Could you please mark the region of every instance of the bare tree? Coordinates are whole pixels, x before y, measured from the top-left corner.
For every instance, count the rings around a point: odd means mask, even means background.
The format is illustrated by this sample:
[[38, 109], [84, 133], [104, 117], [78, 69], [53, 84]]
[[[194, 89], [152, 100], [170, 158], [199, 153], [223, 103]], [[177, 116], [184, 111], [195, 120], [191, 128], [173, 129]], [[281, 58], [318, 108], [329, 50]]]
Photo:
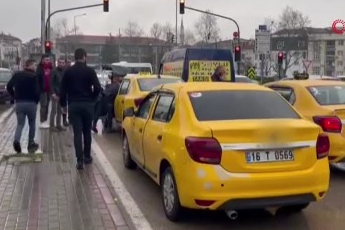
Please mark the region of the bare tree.
[[79, 27], [73, 28], [69, 27], [68, 20], [65, 18], [58, 20], [53, 27], [54, 34], [55, 34], [57, 38], [60, 38], [68, 36], [72, 34], [73, 33], [77, 33], [79, 29], [77, 28]]
[[174, 36], [175, 36], [173, 31], [174, 31], [172, 24], [170, 22], [166, 22], [164, 26], [162, 26], [162, 33], [163, 33], [162, 37], [166, 38], [166, 41], [171, 41], [173, 37]]
[[[217, 18], [214, 16], [207, 14], [202, 14], [197, 22], [196, 21], [195, 28], [197, 33], [200, 39], [205, 42], [214, 42], [219, 40], [219, 30], [220, 32], [217, 22]], [[209, 9], [208, 12], [210, 12]]]
[[152, 26], [150, 30], [150, 32], [151, 36], [157, 39], [160, 39], [162, 36], [163, 32], [163, 28], [160, 23], [156, 22], [152, 25]]
[[[310, 24], [310, 20], [309, 20], [308, 16], [303, 15], [303, 13], [288, 6], [283, 10], [283, 11], [279, 18], [279, 20], [275, 23], [277, 27], [277, 33], [281, 34], [285, 39], [291, 39], [297, 37], [302, 37], [306, 38], [308, 35], [306, 27]], [[285, 76], [288, 69], [292, 66], [300, 61], [303, 57], [303, 53], [292, 49], [294, 48], [283, 45], [283, 50], [285, 54], [284, 65], [282, 69], [283, 75]], [[272, 65], [272, 68], [277, 72], [277, 65]]]
[[185, 35], [184, 41], [186, 45], [192, 45], [196, 43], [196, 40], [194, 35], [192, 31], [188, 29], [185, 30], [185, 34], [184, 37]]
[[139, 26], [137, 22], [131, 21], [130, 20], [127, 24], [126, 28], [124, 30], [125, 35], [129, 37], [139, 37], [143, 35], [144, 33], [143, 29]]

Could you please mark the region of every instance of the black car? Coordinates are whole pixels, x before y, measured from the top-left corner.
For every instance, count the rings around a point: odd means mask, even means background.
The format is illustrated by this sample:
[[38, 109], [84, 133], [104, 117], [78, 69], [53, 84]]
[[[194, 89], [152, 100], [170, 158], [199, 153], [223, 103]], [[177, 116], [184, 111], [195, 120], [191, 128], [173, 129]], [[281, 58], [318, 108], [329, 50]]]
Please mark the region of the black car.
[[0, 103], [3, 104], [7, 102], [11, 102], [13, 104], [14, 101], [8, 93], [6, 87], [7, 84], [11, 78], [13, 74], [13, 72], [9, 69], [4, 68], [0, 68]]

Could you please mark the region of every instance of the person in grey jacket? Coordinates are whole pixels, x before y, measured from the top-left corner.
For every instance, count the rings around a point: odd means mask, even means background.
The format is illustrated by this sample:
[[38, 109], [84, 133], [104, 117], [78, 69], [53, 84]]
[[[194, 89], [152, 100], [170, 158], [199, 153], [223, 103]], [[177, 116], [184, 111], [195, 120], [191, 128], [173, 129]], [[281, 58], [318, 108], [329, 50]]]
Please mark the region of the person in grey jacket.
[[62, 115], [62, 111], [59, 100], [61, 83], [63, 77], [65, 66], [65, 59], [63, 58], [59, 58], [58, 61], [58, 66], [54, 69], [51, 72], [50, 80], [51, 86], [51, 94], [52, 102], [50, 118], [50, 129], [53, 131], [62, 131], [66, 130], [62, 127], [61, 121]]

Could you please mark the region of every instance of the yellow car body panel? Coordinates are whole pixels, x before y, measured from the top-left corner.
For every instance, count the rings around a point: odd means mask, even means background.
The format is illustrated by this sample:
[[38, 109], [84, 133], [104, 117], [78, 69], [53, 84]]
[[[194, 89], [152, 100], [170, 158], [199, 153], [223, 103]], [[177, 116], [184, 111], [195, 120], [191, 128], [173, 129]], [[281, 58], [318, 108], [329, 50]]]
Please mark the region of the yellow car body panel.
[[[145, 97], [149, 92], [150, 91], [141, 91], [138, 82], [139, 79], [157, 79], [157, 75], [140, 74], [134, 75], [135, 74], [131, 74], [126, 76], [121, 84], [119, 92], [114, 102], [114, 108], [115, 120], [120, 124], [123, 120], [123, 113], [126, 108], [132, 107], [137, 108], [135, 104], [135, 100], [138, 99]], [[128, 88], [126, 93], [121, 93], [121, 87], [127, 82], [129, 83]], [[164, 79], [167, 78], [171, 78], [179, 80], [178, 78], [170, 76], [162, 76], [160, 77]]]
[[[276, 127], [275, 123], [287, 131], [283, 141], [294, 142], [307, 142], [314, 139], [315, 144], [317, 137], [321, 132], [321, 128], [302, 117], [301, 119], [233, 120], [199, 122], [196, 117], [188, 95], [192, 92], [203, 93], [207, 91], [225, 91], [238, 90], [273, 91], [265, 87], [254, 84], [239, 83], [233, 84], [225, 83], [185, 83], [181, 84], [169, 84], [149, 95], [150, 109], [144, 118], [138, 116], [126, 117], [122, 123], [123, 133], [127, 138], [132, 159], [159, 185], [163, 166], [168, 163], [173, 170], [178, 190], [180, 202], [183, 207], [195, 209], [202, 209], [206, 208], [211, 210], [224, 209], [226, 204], [233, 201], [245, 199], [262, 199], [276, 197], [287, 197], [296, 195], [307, 194], [314, 197], [315, 201], [321, 200], [329, 188], [329, 163], [327, 157], [317, 160], [315, 147], [295, 149], [295, 160], [291, 162], [272, 162], [265, 164], [248, 164], [244, 156], [245, 152], [231, 149], [230, 146], [242, 143], [263, 143], [266, 139], [264, 133], [270, 133]], [[215, 165], [199, 163], [191, 158], [185, 144], [186, 137], [195, 137], [216, 138], [222, 147], [222, 156], [220, 164]], [[160, 122], [153, 119], [158, 101], [160, 97], [156, 96], [167, 93], [174, 96], [174, 112], [170, 122]], [[203, 207], [197, 204], [196, 200], [215, 201], [209, 207]], [[228, 133], [234, 133], [231, 137]], [[158, 137], [162, 137], [159, 141]]]
[[[265, 86], [270, 87], [275, 87], [290, 88], [294, 91], [295, 95], [295, 101], [293, 105], [296, 110], [306, 118], [312, 122], [314, 116], [331, 116], [336, 115], [343, 121], [345, 120], [345, 104], [339, 105], [321, 105], [313, 98], [312, 94], [308, 91], [307, 87], [328, 86], [345, 86], [345, 82], [334, 81], [314, 80], [293, 80], [289, 81], [285, 81], [273, 82], [265, 84]], [[330, 148], [329, 159], [330, 163], [336, 163], [341, 161], [345, 161], [345, 126], [343, 122], [343, 128], [341, 133], [334, 133], [326, 132], [329, 137], [330, 141]]]

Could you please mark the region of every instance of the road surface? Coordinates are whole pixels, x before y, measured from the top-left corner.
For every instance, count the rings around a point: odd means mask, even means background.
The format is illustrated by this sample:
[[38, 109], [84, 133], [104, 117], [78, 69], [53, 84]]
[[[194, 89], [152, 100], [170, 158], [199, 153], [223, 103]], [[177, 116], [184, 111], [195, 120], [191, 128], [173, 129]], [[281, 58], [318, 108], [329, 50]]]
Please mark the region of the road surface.
[[223, 212], [215, 212], [193, 211], [187, 213], [182, 223], [173, 223], [167, 220], [162, 207], [159, 187], [144, 173], [139, 169], [132, 171], [125, 169], [122, 162], [121, 147], [121, 142], [119, 134], [106, 134], [104, 135], [96, 135], [95, 139], [118, 174], [129, 192], [154, 230], [208, 230], [212, 229], [217, 230], [295, 230], [341, 230], [345, 229], [345, 172], [333, 171], [332, 175], [330, 189], [324, 201], [313, 204], [301, 214], [297, 214], [289, 216], [281, 215], [273, 216], [267, 212], [263, 211], [248, 211], [239, 213], [239, 218], [234, 221], [230, 220]]

